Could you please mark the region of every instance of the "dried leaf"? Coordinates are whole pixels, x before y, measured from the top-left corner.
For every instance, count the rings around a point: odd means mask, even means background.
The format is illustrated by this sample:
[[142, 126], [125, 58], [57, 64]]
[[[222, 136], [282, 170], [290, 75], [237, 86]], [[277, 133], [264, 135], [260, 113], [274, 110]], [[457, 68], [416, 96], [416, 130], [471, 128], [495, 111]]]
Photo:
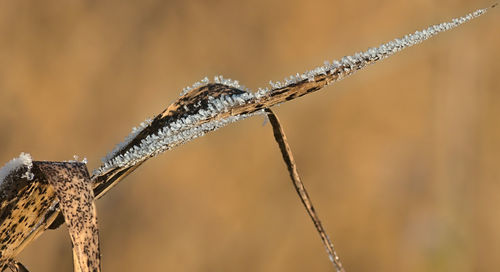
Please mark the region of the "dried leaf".
[[66, 224], [68, 228], [72, 243], [75, 272], [89, 272], [100, 271], [100, 255], [98, 235], [97, 216], [92, 185], [87, 170], [86, 165], [82, 163], [64, 162], [49, 162], [45, 163], [40, 163], [40, 168], [47, 178], [49, 184], [54, 187], [61, 211], [64, 216]]

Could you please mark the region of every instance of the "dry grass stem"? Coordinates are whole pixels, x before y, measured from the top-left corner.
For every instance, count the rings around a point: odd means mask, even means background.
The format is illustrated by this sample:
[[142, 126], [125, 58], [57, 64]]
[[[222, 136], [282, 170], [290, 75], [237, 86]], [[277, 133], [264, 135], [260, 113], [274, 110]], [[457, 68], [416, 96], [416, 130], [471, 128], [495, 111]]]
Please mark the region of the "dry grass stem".
[[342, 272], [345, 271], [339, 257], [334, 248], [333, 244], [326, 233], [312, 203], [312, 202], [303, 183], [300, 178], [292, 152], [283, 129], [277, 116], [270, 109], [266, 109], [266, 112], [273, 129], [273, 133], [280, 150], [294, 186], [307, 212], [311, 218], [319, 234], [328, 254], [330, 259], [338, 272]]

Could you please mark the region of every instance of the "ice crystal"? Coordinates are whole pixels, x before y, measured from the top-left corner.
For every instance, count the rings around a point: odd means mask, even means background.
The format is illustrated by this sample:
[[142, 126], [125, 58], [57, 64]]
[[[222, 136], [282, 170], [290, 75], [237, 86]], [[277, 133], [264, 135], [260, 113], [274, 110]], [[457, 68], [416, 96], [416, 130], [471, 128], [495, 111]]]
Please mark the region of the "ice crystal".
[[35, 177], [31, 171], [32, 165], [32, 159], [30, 154], [25, 153], [21, 153], [19, 157], [13, 159], [7, 163], [0, 170], [0, 184], [2, 184], [5, 178], [14, 171], [24, 166], [28, 167], [27, 168], [27, 171], [20, 177], [24, 178], [28, 178], [26, 179], [31, 180]]
[[138, 127], [134, 127], [133, 126], [132, 131], [124, 140], [124, 141], [116, 145], [115, 148], [102, 159], [102, 162], [105, 162], [109, 160], [113, 157], [135, 138], [140, 132], [152, 122], [152, 119], [146, 119], [145, 121], [141, 123]]
[[192, 90], [197, 88], [201, 86], [207, 85], [207, 84], [211, 82], [209, 81], [208, 77], [204, 77], [203, 79], [199, 81], [194, 83], [193, 85], [185, 87], [180, 94], [180, 96], [182, 96], [186, 94]]
[[88, 161], [86, 157], [84, 157], [81, 161], [79, 160], [79, 156], [77, 155], [73, 155], [73, 160], [69, 160], [68, 162], [79, 162], [86, 164], [88, 163]]
[[258, 91], [253, 95], [258, 99], [259, 99], [268, 95], [270, 91], [269, 88], [258, 88]]
[[235, 88], [240, 88], [240, 86], [239, 81], [230, 79], [228, 78], [224, 78], [223, 76], [219, 75], [214, 77], [214, 82], [217, 83], [229, 86]]

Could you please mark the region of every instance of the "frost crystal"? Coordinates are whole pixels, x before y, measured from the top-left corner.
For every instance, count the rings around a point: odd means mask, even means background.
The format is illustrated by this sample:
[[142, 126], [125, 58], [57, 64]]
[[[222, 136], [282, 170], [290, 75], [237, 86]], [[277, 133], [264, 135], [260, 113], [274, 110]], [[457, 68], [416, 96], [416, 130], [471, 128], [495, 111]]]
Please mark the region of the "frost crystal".
[[133, 126], [132, 131], [124, 140], [124, 141], [116, 145], [115, 148], [102, 159], [102, 162], [105, 162], [109, 160], [113, 157], [119, 152], [128, 144], [146, 127], [152, 122], [152, 119], [146, 119], [145, 121], [141, 123], [138, 127], [134, 127]]
[[86, 157], [84, 157], [81, 161], [79, 160], [79, 156], [77, 155], [73, 155], [73, 160], [69, 160], [68, 162], [79, 162], [86, 164], [88, 163], [88, 161]]
[[19, 157], [13, 159], [0, 169], [0, 184], [2, 184], [5, 178], [11, 173], [24, 166], [27, 166], [27, 171], [20, 177], [26, 178], [31, 181], [34, 177], [33, 173], [31, 172], [32, 164], [32, 159], [30, 154], [25, 153], [21, 153]]
[[214, 77], [214, 82], [217, 83], [229, 86], [231, 87], [240, 89], [241, 87], [239, 83], [239, 81], [226, 78], [222, 77], [224, 76], [219, 75]]
[[207, 84], [211, 82], [209, 80], [207, 76], [200, 81], [194, 83], [193, 85], [185, 87], [180, 94], [180, 96], [182, 96], [186, 94], [192, 90], [197, 88], [201, 86], [207, 85]]
[[270, 90], [267, 88], [259, 88], [257, 92], [254, 94], [257, 99], [259, 99], [269, 94]]

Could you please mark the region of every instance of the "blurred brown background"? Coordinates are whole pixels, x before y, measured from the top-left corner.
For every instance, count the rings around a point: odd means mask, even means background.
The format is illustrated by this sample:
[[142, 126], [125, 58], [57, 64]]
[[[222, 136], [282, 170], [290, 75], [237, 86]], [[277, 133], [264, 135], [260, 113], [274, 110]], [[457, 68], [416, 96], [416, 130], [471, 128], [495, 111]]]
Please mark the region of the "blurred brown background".
[[[0, 1], [0, 165], [26, 151], [38, 160], [69, 160], [76, 154], [89, 159], [89, 170], [98, 166], [101, 158], [128, 134], [131, 127], [160, 112], [177, 97], [182, 88], [206, 76], [223, 75], [254, 89], [293, 74], [434, 24], [492, 4], [488, 1], [387, 0], [371, 1], [144, 1]], [[499, 9], [487, 15], [390, 58], [324, 90], [276, 108], [294, 150], [300, 173], [348, 271], [498, 271], [500, 246], [500, 144]], [[289, 180], [269, 126], [262, 126], [263, 117], [255, 117], [208, 135], [149, 161], [98, 202], [104, 271], [332, 271], [326, 253]], [[64, 228], [44, 234], [24, 251], [19, 259], [34, 271], [72, 271], [70, 240]]]

